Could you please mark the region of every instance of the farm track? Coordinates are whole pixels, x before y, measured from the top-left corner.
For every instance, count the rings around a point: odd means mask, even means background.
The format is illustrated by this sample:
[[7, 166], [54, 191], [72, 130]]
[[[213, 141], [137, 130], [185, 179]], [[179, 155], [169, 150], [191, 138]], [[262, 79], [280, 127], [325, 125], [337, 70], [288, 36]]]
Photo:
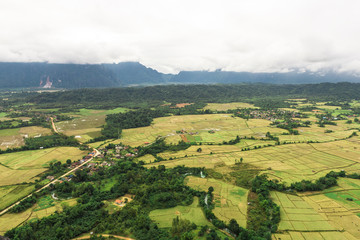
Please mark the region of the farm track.
[[[34, 192], [35, 193], [39, 192], [44, 189], [48, 187], [52, 184], [56, 183], [60, 179], [64, 177], [73, 172], [74, 172], [84, 165], [89, 162], [95, 157], [99, 155], [101, 153], [96, 149], [94, 149], [96, 153], [94, 154], [95, 155], [80, 165], [69, 171], [57, 178], [47, 184]], [[12, 208], [20, 203], [20, 202], [29, 197], [32, 196], [33, 193], [30, 194], [24, 197], [20, 200], [6, 208], [0, 212], [0, 216], [4, 214], [10, 210]]]
[[58, 129], [57, 131], [55, 124], [53, 120], [53, 117], [50, 117], [52, 123], [52, 127], [55, 133], [58, 133]]

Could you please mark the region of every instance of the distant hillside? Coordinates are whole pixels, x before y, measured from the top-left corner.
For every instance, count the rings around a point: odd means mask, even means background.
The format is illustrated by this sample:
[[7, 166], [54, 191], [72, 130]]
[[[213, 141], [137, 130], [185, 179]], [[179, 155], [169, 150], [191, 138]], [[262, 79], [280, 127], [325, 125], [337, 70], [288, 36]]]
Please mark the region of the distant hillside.
[[300, 73], [293, 72], [285, 73], [263, 73], [235, 72], [217, 71], [213, 72], [203, 71], [183, 71], [176, 75], [170, 74], [163, 74], [151, 68], [148, 68], [137, 62], [126, 62], [115, 64], [64, 64], [42, 63], [3, 63], [0, 63], [0, 88], [86, 88], [109, 87], [117, 87], [141, 85], [182, 84], [206, 84], [221, 83], [225, 84], [234, 83], [260, 83], [283, 84], [317, 83], [326, 82], [360, 82], [360, 78], [349, 74], [342, 74], [331, 72], [324, 74], [320, 74], [308, 72]]
[[309, 72], [299, 73], [295, 72], [283, 73], [261, 73], [239, 72], [215, 71], [216, 72], [200, 71], [183, 71], [178, 74], [173, 76], [171, 79], [172, 82], [177, 83], [222, 83], [226, 84], [233, 83], [260, 83], [283, 84], [302, 84], [306, 83], [337, 82], [360, 82], [360, 78], [349, 74], [340, 74], [332, 72], [324, 74], [320, 74]]
[[165, 79], [168, 76], [150, 68], [147, 68], [139, 63], [127, 62], [116, 64], [60, 64], [38, 63], [0, 63], [0, 88], [27, 88], [31, 87], [52, 88], [78, 88], [111, 87], [144, 84], [152, 85], [165, 83]]

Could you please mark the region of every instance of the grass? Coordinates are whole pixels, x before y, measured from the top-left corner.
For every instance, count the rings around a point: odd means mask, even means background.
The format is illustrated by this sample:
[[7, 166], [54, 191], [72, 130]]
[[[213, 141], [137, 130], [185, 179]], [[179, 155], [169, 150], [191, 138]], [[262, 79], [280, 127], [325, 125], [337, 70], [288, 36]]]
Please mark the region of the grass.
[[206, 225], [211, 225], [211, 223], [206, 219], [204, 214], [200, 206], [198, 206], [198, 198], [194, 196], [194, 200], [192, 204], [188, 206], [177, 206], [173, 208], [163, 209], [159, 209], [151, 211], [149, 215], [151, 219], [155, 221], [161, 229], [162, 228], [170, 228], [172, 225], [172, 220], [177, 217], [181, 218], [182, 219], [186, 219], [194, 223], [199, 226]]
[[228, 222], [232, 219], [236, 219], [240, 226], [246, 227], [247, 200], [248, 190], [215, 179], [201, 178], [190, 176], [186, 178], [187, 185], [194, 189], [203, 191], [207, 191], [211, 185], [214, 189], [214, 195], [215, 207], [213, 213], [220, 219], [224, 221]]
[[79, 150], [78, 148], [72, 147], [58, 147], [47, 149], [17, 152], [5, 154], [0, 155], [0, 176], [0, 186], [17, 184], [25, 182], [29, 182], [34, 181], [36, 176], [46, 170], [50, 162], [55, 160], [63, 162], [70, 158], [72, 161], [77, 160], [87, 153], [87, 152]]

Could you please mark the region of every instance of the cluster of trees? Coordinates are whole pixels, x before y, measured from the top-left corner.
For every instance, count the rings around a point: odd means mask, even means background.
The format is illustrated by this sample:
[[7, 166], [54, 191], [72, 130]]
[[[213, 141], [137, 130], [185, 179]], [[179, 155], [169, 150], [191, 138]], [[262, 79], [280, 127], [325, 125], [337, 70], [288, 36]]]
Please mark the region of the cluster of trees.
[[256, 231], [263, 237], [271, 240], [271, 233], [277, 232], [277, 228], [280, 221], [280, 207], [276, 205], [270, 197], [270, 192], [271, 188], [269, 186], [267, 177], [265, 175], [261, 175], [255, 177], [252, 182], [251, 191], [257, 194], [260, 207], [265, 217], [264, 221], [261, 222], [259, 227]]
[[288, 130], [290, 135], [299, 135], [299, 131], [293, 128], [304, 127], [310, 127], [308, 126], [312, 123], [309, 121], [304, 121], [306, 122], [299, 121], [295, 121], [290, 118], [285, 119], [285, 121], [281, 122], [280, 121], [276, 121], [270, 124], [272, 125], [276, 125], [276, 127]]
[[120, 113], [107, 115], [106, 119], [106, 123], [104, 127], [100, 133], [108, 138], [119, 138], [123, 129], [135, 128], [149, 126], [154, 118], [161, 117], [165, 116], [166, 112], [159, 110], [142, 109], [135, 111], [131, 111], [124, 113]]
[[37, 199], [35, 196], [31, 196], [23, 200], [18, 204], [14, 206], [14, 207], [9, 210], [10, 213], [18, 213], [24, 211], [29, 208], [33, 206], [36, 203]]
[[240, 143], [241, 138], [237, 135], [235, 139], [227, 141], [223, 141], [222, 144], [227, 145], [234, 145], [238, 143]]
[[39, 149], [40, 147], [47, 148], [59, 146], [79, 146], [79, 142], [72, 136], [68, 136], [61, 134], [53, 134], [55, 135], [43, 136], [35, 138], [29, 138], [25, 139], [25, 148], [26, 146], [29, 150], [32, 149]]
[[183, 141], [179, 141], [178, 144], [166, 144], [165, 139], [163, 138], [157, 138], [155, 142], [150, 145], [142, 147], [143, 146], [140, 146], [136, 149], [138, 149], [138, 156], [143, 156], [147, 154], [152, 154], [150, 155], [156, 156], [156, 154], [166, 151], [179, 151], [184, 150], [190, 147], [192, 145], [189, 143], [187, 143]]
[[18, 119], [14, 120], [10, 120], [0, 121], [0, 129], [10, 129], [23, 127], [32, 126], [37, 126], [50, 127], [50, 126], [46, 120], [45, 117], [39, 116], [35, 116], [37, 117], [32, 117], [29, 121], [25, 121]]

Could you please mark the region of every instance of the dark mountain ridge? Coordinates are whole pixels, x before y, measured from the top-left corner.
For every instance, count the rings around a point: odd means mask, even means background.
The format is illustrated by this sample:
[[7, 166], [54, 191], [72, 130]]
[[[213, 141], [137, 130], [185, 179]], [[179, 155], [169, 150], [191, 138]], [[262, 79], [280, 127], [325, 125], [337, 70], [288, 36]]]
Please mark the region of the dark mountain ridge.
[[345, 73], [327, 72], [322, 74], [310, 72], [267, 73], [235, 72], [217, 70], [213, 72], [205, 71], [182, 71], [177, 74], [165, 74], [143, 65], [137, 62], [124, 62], [116, 64], [79, 64], [39, 63], [22, 63], [0, 62], [0, 88], [86, 88], [109, 87], [117, 87], [143, 85], [176, 84], [208, 84], [221, 83], [225, 84], [236, 83], [261, 83], [284, 84], [314, 83], [329, 82], [360, 82], [360, 77]]

